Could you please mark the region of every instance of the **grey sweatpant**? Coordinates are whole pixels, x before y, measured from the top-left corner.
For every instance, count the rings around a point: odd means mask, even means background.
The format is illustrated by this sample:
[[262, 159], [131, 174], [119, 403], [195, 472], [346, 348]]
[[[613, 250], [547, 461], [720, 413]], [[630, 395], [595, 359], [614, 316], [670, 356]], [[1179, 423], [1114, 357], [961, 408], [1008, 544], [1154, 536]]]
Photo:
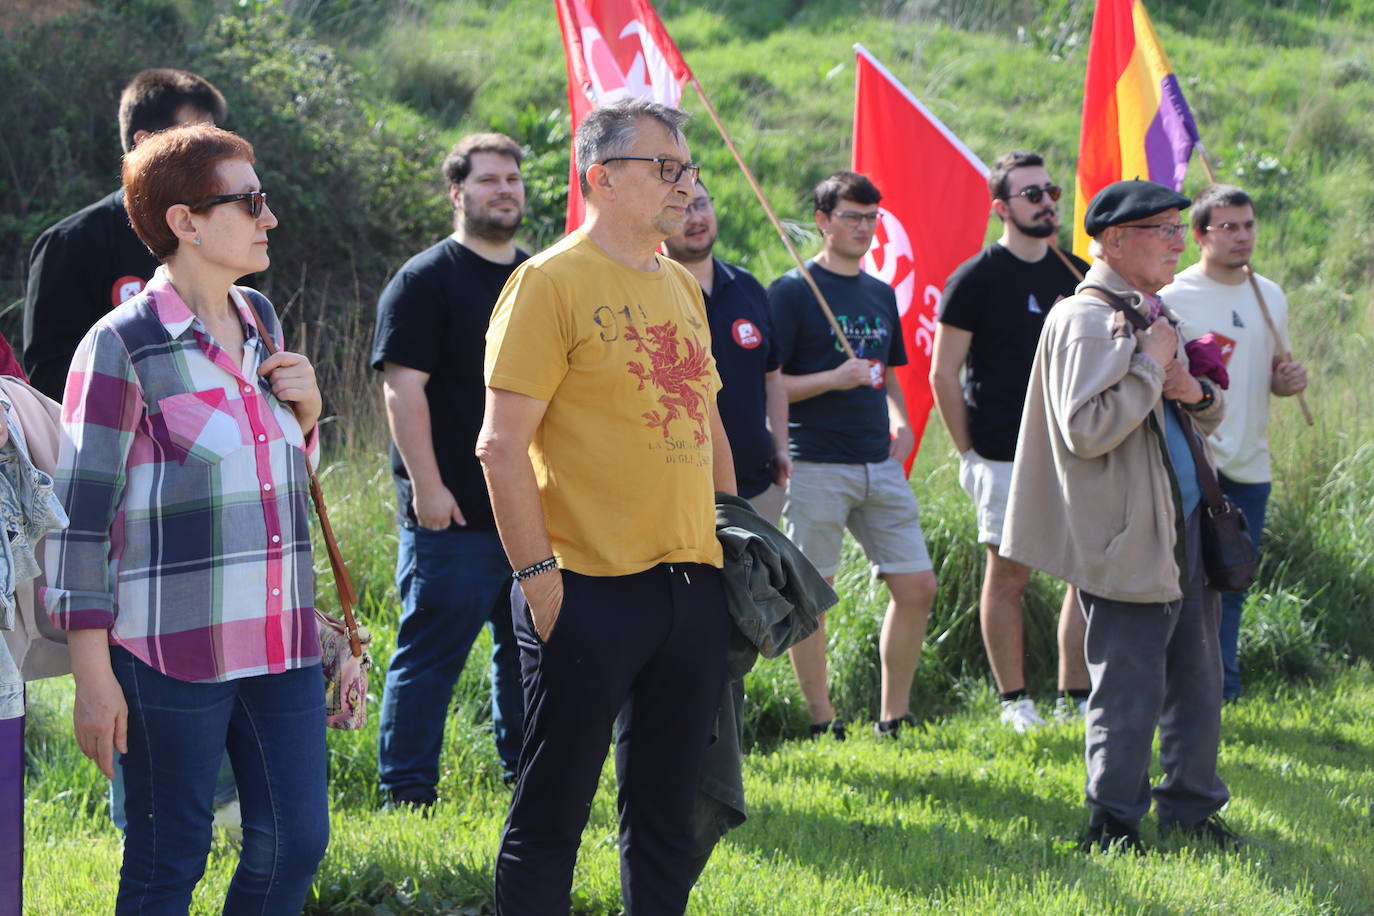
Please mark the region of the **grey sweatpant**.
[[[1189, 517], [1186, 528], [1187, 587], [1181, 601], [1163, 604], [1121, 602], [1079, 591], [1087, 625], [1085, 646], [1092, 687], [1086, 721], [1086, 797], [1093, 827], [1102, 824], [1108, 815], [1127, 825], [1136, 827], [1149, 809], [1152, 793], [1161, 824], [1193, 825], [1219, 810], [1230, 796], [1216, 769], [1220, 722], [1222, 668], [1218, 640], [1219, 594], [1204, 586], [1200, 561], [1200, 508]], [[1148, 775], [1155, 726], [1159, 727], [1160, 761], [1165, 777], [1151, 792]]]

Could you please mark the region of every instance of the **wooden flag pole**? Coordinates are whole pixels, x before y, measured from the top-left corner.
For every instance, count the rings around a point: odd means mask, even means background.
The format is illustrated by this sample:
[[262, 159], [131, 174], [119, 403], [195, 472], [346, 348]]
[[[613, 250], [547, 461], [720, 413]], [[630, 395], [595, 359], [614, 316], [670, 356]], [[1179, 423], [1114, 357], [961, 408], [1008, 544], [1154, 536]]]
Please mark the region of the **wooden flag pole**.
[[1200, 139], [1194, 142], [1199, 158], [1208, 181], [1209, 185], [1217, 184], [1216, 179], [1205, 148]]
[[696, 78], [692, 76], [690, 83], [700, 98], [709, 116], [732, 154], [782, 240], [802, 276], [814, 295], [821, 310], [831, 327], [839, 343], [848, 357], [852, 359], [856, 356], [825, 298], [783, 227], [761, 188]]
[[[1293, 358], [1291, 353], [1285, 345], [1273, 320], [1254, 273], [1250, 265], [1246, 264], [1244, 269], [1270, 332], [1275, 342], [1275, 346], [1280, 359], [1285, 362], [1292, 362]], [[1303, 394], [1300, 390], [1296, 395], [1305, 420], [1309, 427], [1314, 426], [1314, 419]]]
[[[1265, 321], [1273, 339], [1275, 347], [1280, 359], [1285, 362], [1290, 362], [1294, 359], [1285, 341], [1281, 336], [1273, 319], [1251, 266], [1247, 263], [1244, 269]], [[1204, 147], [1198, 140], [1195, 145], [1210, 185], [1216, 183], [1215, 177]], [[1314, 425], [1314, 419], [1302, 392], [1297, 392], [1297, 399], [1307, 425], [1310, 427]]]

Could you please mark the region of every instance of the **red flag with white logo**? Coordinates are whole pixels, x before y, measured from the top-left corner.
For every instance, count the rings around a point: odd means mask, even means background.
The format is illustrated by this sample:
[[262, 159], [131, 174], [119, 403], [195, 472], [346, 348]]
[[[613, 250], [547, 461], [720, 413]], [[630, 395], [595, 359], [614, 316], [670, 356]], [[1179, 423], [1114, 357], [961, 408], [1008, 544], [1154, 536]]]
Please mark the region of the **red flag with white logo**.
[[[679, 105], [683, 86], [693, 75], [648, 0], [555, 0], [564, 43], [567, 66], [569, 102], [574, 136], [583, 117], [594, 108], [609, 104], [626, 97], [636, 97], [672, 106]], [[571, 166], [566, 229], [569, 233], [581, 225], [585, 211], [574, 161]]]
[[[945, 282], [956, 267], [982, 247], [991, 201], [987, 185], [988, 167], [863, 47], [855, 44], [857, 63], [853, 169], [868, 176], [881, 191], [880, 220], [863, 269], [895, 288], [908, 364], [896, 368], [918, 449], [933, 401], [928, 381], [938, 309]], [[915, 451], [905, 465], [909, 474]]]

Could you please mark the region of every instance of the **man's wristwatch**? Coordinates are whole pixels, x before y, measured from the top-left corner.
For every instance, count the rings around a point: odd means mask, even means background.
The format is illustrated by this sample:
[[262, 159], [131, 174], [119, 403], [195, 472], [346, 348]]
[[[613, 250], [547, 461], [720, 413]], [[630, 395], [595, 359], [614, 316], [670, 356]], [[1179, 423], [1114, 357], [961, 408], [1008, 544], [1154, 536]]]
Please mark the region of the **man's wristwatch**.
[[1194, 412], [1201, 411], [1211, 406], [1215, 400], [1215, 395], [1210, 383], [1206, 380], [1202, 378], [1197, 378], [1203, 393], [1202, 397], [1199, 401], [1192, 403], [1184, 403], [1183, 406], [1187, 409]]

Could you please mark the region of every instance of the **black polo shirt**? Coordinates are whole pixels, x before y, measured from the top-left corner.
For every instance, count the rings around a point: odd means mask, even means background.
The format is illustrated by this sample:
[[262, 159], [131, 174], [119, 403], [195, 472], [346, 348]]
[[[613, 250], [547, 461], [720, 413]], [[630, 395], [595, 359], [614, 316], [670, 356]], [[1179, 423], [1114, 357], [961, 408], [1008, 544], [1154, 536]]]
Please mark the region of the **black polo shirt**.
[[771, 349], [773, 334], [766, 293], [755, 277], [744, 268], [713, 258], [712, 292], [705, 295], [713, 352], [723, 387], [717, 399], [720, 416], [731, 446], [739, 495], [744, 498], [753, 497], [767, 489], [772, 482], [774, 449], [772, 437], [766, 425], [766, 373], [779, 367]]

